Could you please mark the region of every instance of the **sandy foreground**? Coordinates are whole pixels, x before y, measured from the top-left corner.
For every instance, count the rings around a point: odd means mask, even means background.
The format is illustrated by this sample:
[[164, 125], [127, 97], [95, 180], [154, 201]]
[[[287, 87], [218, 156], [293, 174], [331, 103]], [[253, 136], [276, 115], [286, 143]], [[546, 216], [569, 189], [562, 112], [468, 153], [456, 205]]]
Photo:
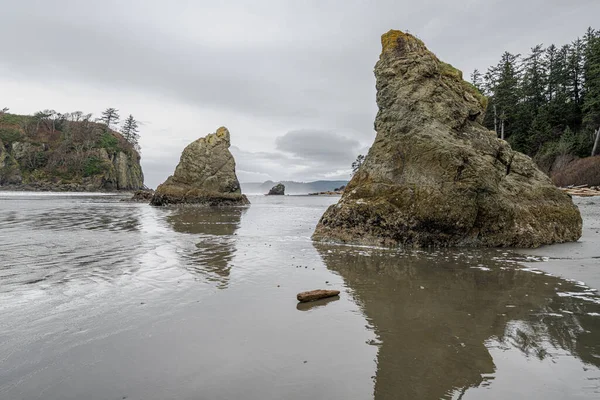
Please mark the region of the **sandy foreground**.
[[519, 253], [542, 257], [544, 261], [529, 263], [528, 265], [555, 275], [568, 279], [584, 282], [587, 286], [600, 290], [600, 197], [573, 197], [574, 203], [579, 207], [583, 220], [583, 233], [579, 241], [572, 243], [567, 243], [541, 247], [537, 249], [520, 250]]

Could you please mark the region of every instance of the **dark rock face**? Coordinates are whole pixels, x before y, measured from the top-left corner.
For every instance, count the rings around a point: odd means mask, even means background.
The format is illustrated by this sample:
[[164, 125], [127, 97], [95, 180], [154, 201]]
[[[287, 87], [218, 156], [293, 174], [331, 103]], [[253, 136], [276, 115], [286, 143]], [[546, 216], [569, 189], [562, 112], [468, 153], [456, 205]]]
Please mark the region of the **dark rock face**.
[[6, 151], [4, 143], [0, 139], [0, 185], [18, 185], [22, 183], [22, 178], [18, 163], [12, 155], [7, 151]]
[[282, 183], [278, 183], [278, 184], [272, 187], [269, 192], [268, 195], [284, 195], [285, 193], [285, 187]]
[[98, 149], [98, 156], [103, 163], [108, 166], [104, 175], [101, 179], [101, 187], [106, 190], [137, 190], [144, 187], [144, 178], [140, 163], [140, 156], [136, 151], [131, 154], [127, 154], [121, 151], [110, 154], [104, 149]]
[[[71, 177], [65, 178], [39, 165], [31, 170], [35, 160], [48, 160], [55, 156], [57, 150], [52, 148], [46, 143], [33, 143], [25, 141], [17, 141], [5, 146], [0, 140], [0, 185], [12, 190], [67, 191], [103, 191], [138, 190], [144, 186], [143, 182], [144, 178], [140, 162], [140, 156], [138, 152], [132, 149], [113, 149], [109, 152], [106, 148], [91, 149], [83, 156], [87, 161], [87, 173], [77, 172], [71, 173]], [[71, 153], [66, 152], [64, 158]]]
[[195, 204], [211, 206], [238, 205], [246, 205], [250, 202], [241, 192], [240, 185], [235, 172], [235, 161], [229, 150], [230, 144], [230, 134], [226, 127], [220, 127], [217, 131], [195, 141], [190, 144], [184, 149], [174, 174], [158, 187], [151, 200], [151, 205], [186, 204]]
[[555, 187], [547, 176], [538, 169], [530, 158], [511, 149], [509, 144], [481, 125], [487, 101], [473, 86], [462, 80], [462, 73], [439, 59], [417, 38], [399, 31], [390, 31], [382, 36], [382, 53], [375, 67], [378, 113], [375, 122], [377, 136], [363, 164], [346, 188], [340, 202], [330, 207], [322, 217], [312, 238], [317, 240], [391, 246], [403, 245], [424, 246], [502, 246], [533, 247], [558, 242], [575, 241], [581, 236], [582, 218], [570, 197]]

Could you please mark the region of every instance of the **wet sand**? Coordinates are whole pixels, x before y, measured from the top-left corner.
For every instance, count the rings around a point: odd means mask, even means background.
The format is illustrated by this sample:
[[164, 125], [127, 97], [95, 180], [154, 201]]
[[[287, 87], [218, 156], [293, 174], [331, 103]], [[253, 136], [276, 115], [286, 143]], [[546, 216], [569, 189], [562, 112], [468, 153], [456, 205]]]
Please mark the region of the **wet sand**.
[[[310, 196], [253, 196], [251, 208], [155, 208], [142, 204], [122, 202], [116, 197], [25, 194], [0, 194], [0, 399], [56, 400], [163, 399], [291, 399], [494, 399], [517, 398], [558, 400], [568, 398], [595, 399], [600, 398], [600, 296], [584, 284], [571, 280], [570, 268], [563, 268], [564, 276], [544, 272], [555, 260], [532, 262], [557, 250], [560, 260], [577, 260], [554, 246], [533, 251], [538, 256], [505, 249], [448, 249], [436, 251], [399, 251], [312, 243], [310, 237], [319, 218], [335, 198]], [[313, 289], [341, 289], [340, 297], [299, 306], [296, 293]], [[586, 223], [586, 235], [583, 242], [564, 246], [593, 246], [592, 224]], [[589, 266], [587, 281], [594, 281], [595, 274]]]
[[525, 263], [530, 266], [543, 269], [545, 271], [564, 278], [582, 282], [591, 287], [600, 290], [600, 197], [573, 197], [574, 201], [579, 207], [583, 220], [583, 230], [581, 239], [574, 243], [558, 244], [531, 250], [519, 250], [518, 252], [529, 255], [543, 258], [543, 262]]

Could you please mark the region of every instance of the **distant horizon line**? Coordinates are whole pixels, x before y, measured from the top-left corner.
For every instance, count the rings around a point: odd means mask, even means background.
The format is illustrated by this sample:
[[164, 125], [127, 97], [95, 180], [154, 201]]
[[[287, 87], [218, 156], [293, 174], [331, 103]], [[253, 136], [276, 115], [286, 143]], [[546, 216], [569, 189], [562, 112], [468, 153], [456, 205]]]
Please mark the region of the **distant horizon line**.
[[275, 180], [270, 179], [260, 182], [261, 181], [244, 182], [240, 182], [240, 184], [256, 183], [260, 183], [260, 184], [268, 182], [285, 182], [304, 183], [325, 182], [349, 182], [349, 179], [336, 179], [330, 180], [322, 179], [310, 181], [304, 181], [284, 180]]

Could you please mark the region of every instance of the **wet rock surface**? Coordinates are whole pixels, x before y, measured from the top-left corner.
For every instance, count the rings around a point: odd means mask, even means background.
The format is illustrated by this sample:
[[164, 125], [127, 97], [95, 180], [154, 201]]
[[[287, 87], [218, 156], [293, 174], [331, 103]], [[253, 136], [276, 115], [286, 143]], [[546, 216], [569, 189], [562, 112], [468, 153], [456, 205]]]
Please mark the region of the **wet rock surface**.
[[364, 163], [347, 186], [338, 204], [331, 206], [322, 217], [313, 235], [315, 240], [389, 246], [410, 245], [418, 247], [439, 246], [501, 246], [532, 247], [559, 242], [575, 241], [581, 236], [582, 222], [579, 212], [569, 196], [555, 187], [547, 176], [538, 169], [530, 158], [511, 149], [509, 144], [481, 125], [488, 100], [464, 80], [460, 71], [441, 61], [415, 36], [398, 31], [390, 31], [382, 36], [382, 53], [375, 67], [378, 113], [375, 122], [377, 135]]
[[235, 161], [229, 150], [230, 144], [230, 134], [226, 127], [220, 127], [217, 131], [195, 141], [190, 144], [184, 149], [174, 174], [158, 187], [151, 201], [151, 205], [186, 204], [193, 204], [213, 206], [230, 205], [246, 205], [250, 202], [241, 192], [240, 185], [235, 172]]

